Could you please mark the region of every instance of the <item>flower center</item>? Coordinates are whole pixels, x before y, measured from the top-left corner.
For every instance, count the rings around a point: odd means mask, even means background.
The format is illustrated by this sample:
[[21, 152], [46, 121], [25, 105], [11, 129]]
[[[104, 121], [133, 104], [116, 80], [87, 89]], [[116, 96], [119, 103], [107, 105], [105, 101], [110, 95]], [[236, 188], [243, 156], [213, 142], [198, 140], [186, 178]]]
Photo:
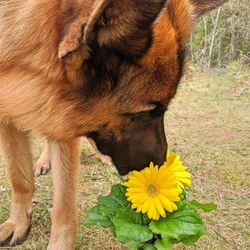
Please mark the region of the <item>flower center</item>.
[[157, 193], [157, 189], [155, 185], [152, 184], [148, 185], [148, 186], [147, 190], [150, 195], [155, 195]]

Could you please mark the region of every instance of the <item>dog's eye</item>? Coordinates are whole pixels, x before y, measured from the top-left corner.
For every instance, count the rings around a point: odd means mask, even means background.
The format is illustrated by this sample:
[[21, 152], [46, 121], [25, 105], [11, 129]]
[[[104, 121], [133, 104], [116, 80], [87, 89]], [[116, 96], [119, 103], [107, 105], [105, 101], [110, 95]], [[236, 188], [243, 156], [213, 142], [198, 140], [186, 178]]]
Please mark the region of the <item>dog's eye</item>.
[[163, 115], [165, 113], [166, 109], [167, 108], [162, 105], [163, 104], [157, 103], [155, 108], [149, 111], [147, 112], [149, 112], [151, 116], [157, 117]]
[[141, 109], [140, 110], [135, 112], [131, 112], [123, 113], [123, 115], [128, 116], [134, 119], [142, 117], [147, 117], [145, 116], [152, 117], [156, 117], [162, 115], [166, 110], [166, 109], [162, 104], [158, 103], [153, 103], [149, 105], [148, 104], [147, 108]]

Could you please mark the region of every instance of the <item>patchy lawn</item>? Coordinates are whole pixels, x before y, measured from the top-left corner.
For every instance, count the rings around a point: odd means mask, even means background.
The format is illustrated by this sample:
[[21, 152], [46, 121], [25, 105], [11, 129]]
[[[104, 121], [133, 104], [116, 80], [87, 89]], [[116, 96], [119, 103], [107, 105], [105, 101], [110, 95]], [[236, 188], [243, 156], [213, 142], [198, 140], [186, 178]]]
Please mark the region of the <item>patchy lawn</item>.
[[[250, 148], [250, 68], [241, 68], [236, 65], [232, 65], [226, 69], [203, 70], [189, 69], [176, 97], [169, 108], [165, 118], [166, 124], [166, 131], [170, 147], [181, 155], [193, 174], [193, 183], [191, 188], [190, 197], [206, 202], [215, 202], [218, 206], [218, 210], [210, 214], [204, 214], [209, 234], [201, 239], [195, 247], [186, 247], [179, 245], [174, 249], [204, 249], [208, 250], [237, 249], [250, 249]], [[87, 209], [95, 204], [97, 197], [108, 193], [111, 185], [117, 182], [117, 178], [113, 175], [114, 169], [101, 164], [91, 148], [84, 139], [81, 161], [79, 208], [81, 212], [79, 232], [77, 238], [76, 249], [104, 250], [109, 249], [127, 249], [115, 241], [109, 233], [98, 227], [86, 228], [83, 223]], [[37, 178], [34, 200], [33, 223], [32, 229], [28, 239], [23, 245], [13, 248], [27, 250], [46, 249], [49, 237], [50, 227], [49, 209], [52, 205], [52, 188], [51, 173], [46, 176]], [[8, 217], [10, 206], [10, 190], [5, 173], [4, 164], [0, 159], [0, 223], [4, 222]], [[39, 154], [39, 140], [35, 139], [34, 150], [35, 159]]]

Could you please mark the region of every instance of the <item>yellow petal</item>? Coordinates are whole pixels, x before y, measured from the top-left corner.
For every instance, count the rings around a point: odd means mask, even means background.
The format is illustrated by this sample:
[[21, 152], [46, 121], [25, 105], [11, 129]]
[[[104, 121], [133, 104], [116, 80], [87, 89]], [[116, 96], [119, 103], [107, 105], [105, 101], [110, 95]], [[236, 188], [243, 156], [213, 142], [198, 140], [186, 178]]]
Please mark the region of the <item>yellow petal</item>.
[[147, 212], [148, 217], [149, 219], [153, 219], [153, 210], [152, 206], [149, 206], [149, 208]]
[[177, 172], [176, 175], [178, 177], [191, 178], [192, 176], [190, 173], [186, 172], [182, 171], [184, 172]]
[[131, 208], [132, 206], [132, 209], [136, 209], [137, 208], [137, 204], [132, 204]]
[[136, 212], [140, 213], [142, 210], [142, 204], [138, 205]]
[[142, 213], [146, 213], [149, 209], [151, 201], [152, 198], [149, 198], [146, 200], [145, 201], [142, 208]]
[[130, 187], [126, 190], [129, 192], [133, 193], [134, 191], [134, 193], [139, 192], [140, 193], [145, 192], [145, 189], [143, 188]]
[[135, 203], [141, 202], [142, 204], [148, 197], [148, 195], [144, 193], [143, 194], [139, 194], [133, 195], [130, 196], [132, 202]]
[[147, 181], [151, 181], [151, 177], [152, 178], [150, 169], [148, 167], [144, 169], [143, 172], [145, 177]]
[[151, 173], [152, 177], [152, 181], [155, 182], [157, 181], [159, 174], [159, 169], [157, 165], [156, 166], [152, 168]]
[[160, 215], [156, 207], [156, 204], [154, 204], [153, 209], [153, 219], [155, 220], [159, 220], [160, 216]]
[[179, 189], [176, 188], [171, 190], [165, 189], [160, 189], [160, 193], [163, 194], [168, 197], [178, 197], [182, 191]]
[[181, 181], [180, 180], [178, 184], [179, 186], [183, 191], [185, 188], [185, 187]]
[[173, 210], [171, 202], [164, 196], [160, 194], [159, 197], [164, 208], [169, 212], [173, 212]]
[[133, 170], [135, 171], [130, 172], [128, 176], [129, 179], [131, 177], [140, 178], [141, 174], [139, 171]]
[[177, 205], [176, 204], [172, 202], [172, 206], [173, 210], [177, 210]]
[[128, 180], [130, 181], [126, 183], [126, 186], [129, 187], [140, 188], [144, 188], [145, 186], [146, 185], [142, 182], [137, 181], [133, 180]]
[[156, 206], [158, 211], [162, 217], [166, 217], [166, 214], [162, 204], [159, 198], [157, 197], [154, 198]]
[[135, 202], [132, 204], [133, 206], [134, 207], [130, 206], [134, 209], [135, 208], [139, 208], [137, 207], [142, 206], [143, 202], [136, 202], [135, 204]]
[[128, 184], [129, 186], [129, 182], [124, 182], [123, 185], [127, 187]]
[[191, 185], [192, 181], [189, 179], [182, 178], [178, 178], [178, 180], [184, 184], [189, 185], [187, 186]]

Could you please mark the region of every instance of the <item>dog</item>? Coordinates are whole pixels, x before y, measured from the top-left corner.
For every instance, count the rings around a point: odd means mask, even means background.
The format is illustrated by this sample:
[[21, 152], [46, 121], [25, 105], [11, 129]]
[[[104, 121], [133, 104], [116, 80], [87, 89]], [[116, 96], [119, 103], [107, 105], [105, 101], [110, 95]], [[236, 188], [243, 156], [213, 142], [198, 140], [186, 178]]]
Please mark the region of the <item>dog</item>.
[[94, 140], [100, 152], [111, 157], [120, 174], [124, 175], [133, 169], [142, 170], [151, 160], [156, 164], [163, 164], [167, 147], [167, 142], [164, 130], [163, 116], [171, 100], [174, 96], [183, 73], [186, 43], [198, 16], [223, 4], [225, 0], [76, 0], [70, 1], [62, 0], [1, 0], [0, 5], [0, 135], [1, 151], [5, 160], [12, 190], [10, 218], [0, 226], [0, 245], [11, 246], [24, 242], [30, 229], [32, 205], [31, 200], [35, 188], [29, 137], [31, 132], [39, 133], [47, 138], [54, 185], [53, 209], [51, 214], [52, 226], [48, 249], [59, 250], [73, 249], [77, 230], [77, 210], [76, 203], [79, 169], [80, 137], [84, 135]]

